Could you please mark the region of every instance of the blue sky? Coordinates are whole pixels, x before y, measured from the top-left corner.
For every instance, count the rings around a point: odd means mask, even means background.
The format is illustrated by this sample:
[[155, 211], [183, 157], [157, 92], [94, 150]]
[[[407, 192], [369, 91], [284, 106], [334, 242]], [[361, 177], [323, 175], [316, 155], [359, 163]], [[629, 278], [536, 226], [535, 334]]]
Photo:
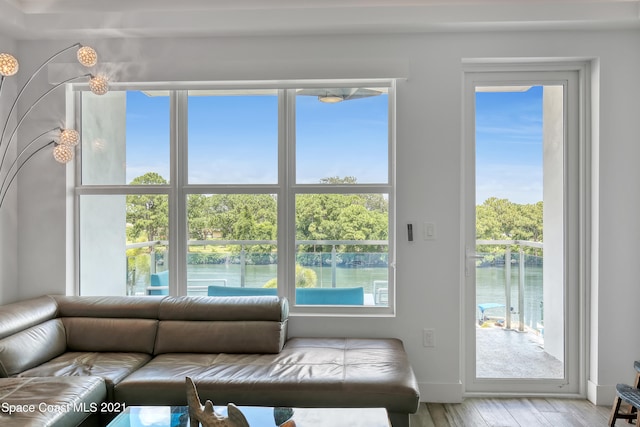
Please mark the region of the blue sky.
[[535, 203], [542, 200], [542, 155], [542, 86], [535, 86], [525, 92], [480, 92], [476, 94], [476, 203], [480, 204], [490, 197], [506, 198], [515, 203]]
[[[189, 183], [239, 184], [277, 183], [277, 96], [243, 96], [189, 97]], [[525, 92], [481, 92], [476, 94], [476, 200], [479, 205], [488, 197], [506, 198], [516, 203], [533, 203], [542, 200], [542, 87], [533, 87]], [[314, 183], [325, 177], [355, 175], [361, 183], [386, 182], [386, 170], [371, 165], [387, 163], [387, 95], [382, 95], [332, 104], [321, 103], [313, 96], [298, 96], [296, 113], [297, 129], [297, 166], [298, 182]], [[169, 179], [169, 97], [150, 97], [138, 92], [129, 92], [127, 100], [127, 181], [152, 170]]]
[[139, 92], [129, 91], [127, 95], [126, 124], [127, 157], [126, 174], [126, 181], [130, 182], [134, 178], [149, 172], [156, 172], [169, 181], [170, 128], [170, 111], [169, 96], [149, 97]]
[[[264, 184], [277, 182], [278, 103], [276, 95], [257, 96], [194, 96], [189, 98], [189, 182], [193, 184]], [[388, 153], [387, 147], [388, 129], [387, 109], [388, 99], [387, 94], [332, 104], [320, 103], [315, 96], [298, 96], [296, 113], [297, 177], [299, 183], [316, 183], [323, 178], [333, 176], [356, 176], [359, 183], [374, 183], [387, 182], [386, 168], [376, 168], [371, 165], [386, 165]], [[127, 99], [127, 181], [152, 170], [169, 179], [169, 97], [149, 97], [139, 92], [129, 92]]]

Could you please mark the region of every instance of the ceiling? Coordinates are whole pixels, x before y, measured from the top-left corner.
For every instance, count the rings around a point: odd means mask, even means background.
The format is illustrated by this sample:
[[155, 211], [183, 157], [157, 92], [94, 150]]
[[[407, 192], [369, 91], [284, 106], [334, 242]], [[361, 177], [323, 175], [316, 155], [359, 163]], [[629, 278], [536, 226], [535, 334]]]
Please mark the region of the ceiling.
[[403, 33], [445, 31], [526, 30], [616, 28], [640, 28], [640, 1], [636, 0], [178, 0], [0, 0], [0, 33], [15, 39], [98, 37], [165, 37], [188, 36], [289, 35]]

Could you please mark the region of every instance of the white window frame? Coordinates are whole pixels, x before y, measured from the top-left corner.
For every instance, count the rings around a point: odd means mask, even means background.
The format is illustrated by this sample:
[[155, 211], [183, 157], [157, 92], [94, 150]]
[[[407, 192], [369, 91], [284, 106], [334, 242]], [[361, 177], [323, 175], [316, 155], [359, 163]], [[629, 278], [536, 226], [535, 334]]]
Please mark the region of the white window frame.
[[[121, 195], [160, 194], [167, 195], [169, 202], [169, 254], [168, 265], [170, 277], [169, 295], [187, 295], [187, 262], [186, 258], [188, 229], [186, 218], [186, 199], [189, 194], [276, 194], [278, 198], [278, 229], [277, 244], [279, 256], [278, 269], [278, 295], [288, 297], [293, 315], [361, 316], [395, 316], [395, 194], [396, 122], [395, 79], [361, 79], [357, 80], [335, 80], [243, 82], [139, 84], [112, 84], [111, 90], [133, 91], [140, 90], [160, 90], [170, 92], [170, 176], [168, 185], [82, 185], [82, 171], [81, 156], [77, 156], [73, 170], [74, 211], [75, 295], [80, 293], [80, 270], [79, 205], [80, 197], [86, 195]], [[295, 301], [295, 287], [290, 284], [294, 283], [296, 246], [295, 195], [304, 193], [361, 194], [367, 193], [388, 194], [389, 199], [388, 264], [388, 306], [296, 306]], [[315, 87], [388, 87], [388, 183], [366, 184], [296, 184], [295, 127], [295, 89]], [[278, 89], [278, 182], [274, 184], [239, 185], [233, 184], [189, 184], [187, 163], [188, 151], [187, 107], [189, 90], [273, 89]], [[86, 85], [75, 85], [72, 108], [77, 123], [81, 123], [81, 100], [80, 91], [86, 90]]]

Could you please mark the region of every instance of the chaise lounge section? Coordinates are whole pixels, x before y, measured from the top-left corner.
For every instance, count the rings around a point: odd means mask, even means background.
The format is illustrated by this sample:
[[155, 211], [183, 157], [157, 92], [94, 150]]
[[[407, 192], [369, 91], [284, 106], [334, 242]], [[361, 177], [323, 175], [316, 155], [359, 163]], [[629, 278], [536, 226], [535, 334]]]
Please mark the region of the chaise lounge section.
[[[409, 414], [417, 410], [419, 398], [417, 383], [402, 344], [398, 339], [287, 337], [288, 304], [286, 299], [275, 296], [245, 297], [88, 297], [47, 296], [0, 307], [0, 377], [0, 404], [16, 402], [17, 394], [3, 391], [18, 387], [23, 380], [32, 386], [33, 394], [25, 393], [34, 401], [55, 400], [62, 397], [35, 386], [53, 381], [65, 382], [75, 397], [75, 406], [100, 402], [125, 403], [129, 405], [186, 405], [185, 376], [193, 377], [203, 400], [209, 399], [219, 404], [307, 407], [383, 407], [387, 409], [394, 427], [409, 426]], [[16, 421], [0, 413], [1, 425], [77, 425], [91, 423], [95, 412], [60, 411], [61, 420], [44, 423]]]

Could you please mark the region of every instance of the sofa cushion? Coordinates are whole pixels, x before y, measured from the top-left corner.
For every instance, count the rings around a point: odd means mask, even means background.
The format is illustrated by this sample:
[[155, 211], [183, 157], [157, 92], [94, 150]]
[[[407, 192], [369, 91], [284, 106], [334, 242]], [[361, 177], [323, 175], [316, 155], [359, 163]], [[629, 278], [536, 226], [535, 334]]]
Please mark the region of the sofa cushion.
[[18, 404], [23, 410], [9, 414], [5, 410], [0, 411], [0, 424], [4, 427], [62, 427], [77, 426], [99, 409], [95, 404], [104, 401], [106, 397], [106, 392], [103, 380], [97, 377], [49, 377], [45, 378], [6, 378], [0, 379], [0, 401], [6, 409], [15, 409]]
[[158, 321], [150, 319], [104, 318], [78, 317], [66, 317], [62, 319], [66, 330], [67, 347], [69, 351], [107, 351], [152, 353], [156, 337]]
[[57, 306], [54, 300], [48, 296], [36, 298], [28, 300], [0, 306], [0, 339], [4, 338], [15, 333], [55, 318], [56, 316]]
[[126, 297], [118, 296], [53, 296], [58, 306], [58, 317], [91, 317], [114, 318], [133, 318], [158, 319], [158, 310], [163, 297], [159, 296], [143, 297], [130, 296]]
[[288, 318], [289, 310], [287, 299], [274, 296], [266, 296], [216, 297], [203, 296], [205, 297], [165, 297], [161, 302], [158, 316], [159, 320], [172, 320], [245, 321], [268, 321], [283, 322]]
[[65, 330], [62, 321], [58, 319], [46, 321], [40, 324], [14, 334], [0, 340], [0, 375], [6, 377], [15, 375], [23, 371], [39, 365], [63, 353], [66, 349], [66, 339]]
[[263, 321], [165, 321], [159, 323], [154, 354], [173, 353], [277, 353], [283, 348], [286, 336], [286, 323]]
[[[387, 408], [390, 412], [413, 413], [417, 411], [419, 402], [419, 389], [417, 381], [402, 342], [398, 339], [330, 338], [292, 338], [287, 343], [278, 361], [285, 366], [291, 362], [299, 368], [298, 376], [301, 383], [300, 391], [304, 390], [309, 402], [314, 402], [312, 406], [321, 406], [328, 403], [334, 404], [338, 407], [357, 407], [382, 406]], [[327, 352], [334, 352], [337, 350], [343, 352], [342, 361], [335, 360], [341, 367], [341, 383], [335, 393], [318, 398], [314, 398], [314, 387], [313, 374], [306, 376], [313, 368], [316, 360], [325, 356]], [[295, 395], [296, 386], [292, 386], [286, 399], [303, 401]], [[344, 403], [340, 405], [340, 399], [344, 399]], [[376, 401], [378, 405], [371, 403]]]
[[[186, 404], [185, 383], [185, 377], [189, 376], [198, 381], [206, 375], [211, 374], [211, 370], [218, 366], [221, 371], [215, 379], [219, 384], [221, 392], [235, 384], [242, 384], [245, 389], [250, 390], [254, 385], [248, 379], [248, 375], [234, 376], [238, 371], [239, 363], [230, 368], [227, 364], [219, 366], [219, 362], [226, 356], [219, 354], [202, 354], [172, 353], [157, 356], [144, 366], [126, 378], [115, 387], [115, 400], [119, 402], [125, 402], [129, 405], [158, 405], [161, 401], [165, 405], [182, 405]], [[229, 356], [236, 361], [242, 360], [251, 361], [249, 368], [257, 378], [259, 368], [266, 369], [275, 361], [276, 354], [257, 355], [238, 354]], [[205, 398], [201, 394], [201, 400], [210, 399], [210, 395]], [[226, 370], [227, 377], [222, 377]], [[213, 400], [216, 405], [219, 400]], [[269, 381], [265, 376], [264, 381]]]
[[144, 365], [151, 359], [151, 355], [144, 353], [91, 352], [67, 352], [41, 365], [23, 372], [17, 376], [22, 377], [74, 376], [94, 376], [103, 378], [107, 388], [108, 399], [112, 400], [114, 385], [122, 381], [125, 377]]
[[193, 378], [202, 401], [210, 399], [216, 404], [235, 403], [239, 405], [322, 407], [386, 407], [390, 412], [413, 413], [418, 409], [419, 394], [417, 382], [401, 342], [395, 339], [355, 339], [296, 338], [289, 340], [280, 354], [166, 354], [158, 356], [118, 384], [115, 389], [115, 399], [133, 405], [185, 405], [184, 379], [187, 375]]
[[154, 354], [177, 353], [278, 353], [285, 343], [288, 314], [288, 304], [286, 299], [275, 296], [235, 297], [210, 297], [166, 297], [161, 301], [159, 313], [159, 322]]

